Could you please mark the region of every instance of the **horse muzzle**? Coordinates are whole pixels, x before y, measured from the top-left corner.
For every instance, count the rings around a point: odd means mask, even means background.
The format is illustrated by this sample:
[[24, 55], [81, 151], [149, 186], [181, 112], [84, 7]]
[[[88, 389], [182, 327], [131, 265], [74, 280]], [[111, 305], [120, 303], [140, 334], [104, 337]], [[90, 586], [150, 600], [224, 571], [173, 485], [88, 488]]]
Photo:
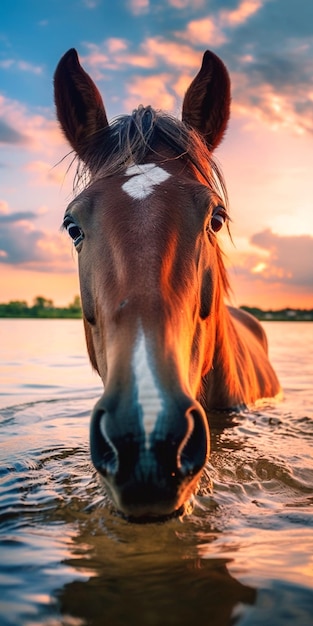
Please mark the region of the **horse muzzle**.
[[151, 420], [142, 414], [141, 407], [129, 398], [125, 398], [120, 395], [111, 396], [104, 394], [95, 407], [92, 415], [90, 433], [91, 455], [93, 464], [103, 479], [109, 494], [118, 510], [126, 517], [138, 521], [146, 521], [165, 518], [180, 513], [197, 488], [197, 484], [209, 453], [209, 433], [207, 421], [201, 405], [182, 394], [179, 398], [173, 399], [164, 406], [161, 412]]

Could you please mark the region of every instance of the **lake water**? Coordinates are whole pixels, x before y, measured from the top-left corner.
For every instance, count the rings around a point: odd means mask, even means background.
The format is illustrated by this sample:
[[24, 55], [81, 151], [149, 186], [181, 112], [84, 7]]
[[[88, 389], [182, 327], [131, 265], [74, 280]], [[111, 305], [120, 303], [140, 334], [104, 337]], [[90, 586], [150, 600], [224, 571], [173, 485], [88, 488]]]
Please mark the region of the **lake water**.
[[115, 514], [103, 495], [89, 458], [89, 416], [94, 403], [101, 392], [101, 383], [88, 364], [81, 320], [8, 320], [0, 319], [1, 377], [0, 401], [1, 429], [0, 460], [0, 626], [173, 626], [184, 626], [195, 622], [211, 626], [310, 626], [313, 621], [313, 323], [266, 323], [272, 361], [277, 369], [285, 394], [284, 402], [240, 414], [219, 425], [217, 418], [212, 433], [212, 451], [201, 493], [195, 498], [192, 515], [162, 524], [137, 525], [128, 523]]

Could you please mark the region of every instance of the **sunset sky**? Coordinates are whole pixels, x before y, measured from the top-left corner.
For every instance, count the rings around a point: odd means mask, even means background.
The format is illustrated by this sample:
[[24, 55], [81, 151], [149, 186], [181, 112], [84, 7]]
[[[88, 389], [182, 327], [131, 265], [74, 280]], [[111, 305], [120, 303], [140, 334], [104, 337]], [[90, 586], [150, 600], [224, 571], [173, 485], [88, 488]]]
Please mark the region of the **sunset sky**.
[[229, 194], [233, 243], [222, 235], [234, 294], [232, 303], [271, 308], [292, 307], [313, 308], [313, 2], [309, 0], [81, 0], [2, 0], [0, 8], [0, 302], [26, 299], [30, 304], [37, 295], [52, 298], [57, 305], [68, 304], [79, 291], [75, 255], [66, 234], [59, 231], [63, 213], [72, 196], [72, 183], [75, 167], [67, 171], [71, 162], [69, 150], [55, 120], [52, 85], [54, 70], [61, 56], [71, 47], [77, 48], [82, 64], [96, 82], [103, 96], [109, 118], [129, 112], [141, 103], [164, 109], [179, 116], [183, 94], [199, 68], [204, 50], [211, 49], [223, 59], [230, 72], [232, 84], [232, 117], [226, 137], [216, 154], [225, 176]]

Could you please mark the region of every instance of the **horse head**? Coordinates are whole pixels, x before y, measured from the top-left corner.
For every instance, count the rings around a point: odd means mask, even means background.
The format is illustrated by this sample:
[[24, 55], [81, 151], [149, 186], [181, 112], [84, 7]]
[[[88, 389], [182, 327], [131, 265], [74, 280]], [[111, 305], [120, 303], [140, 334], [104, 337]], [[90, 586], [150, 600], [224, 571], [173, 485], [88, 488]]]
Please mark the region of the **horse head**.
[[63, 223], [73, 241], [78, 255], [81, 296], [87, 346], [91, 362], [103, 381], [105, 391], [93, 410], [90, 433], [92, 459], [117, 508], [128, 517], [140, 519], [164, 517], [181, 511], [195, 491], [209, 452], [209, 431], [203, 391], [204, 381], [212, 370], [217, 338], [217, 319], [221, 325], [226, 315], [223, 300], [228, 285], [216, 233], [227, 219], [223, 180], [210, 154], [222, 140], [229, 116], [230, 86], [228, 73], [221, 60], [211, 52], [206, 52], [199, 72], [187, 91], [183, 102], [182, 121], [143, 106], [109, 124], [99, 91], [80, 64], [75, 50], [69, 50], [60, 61], [55, 74], [55, 99], [58, 118], [65, 135], [89, 175], [88, 183], [67, 208]]

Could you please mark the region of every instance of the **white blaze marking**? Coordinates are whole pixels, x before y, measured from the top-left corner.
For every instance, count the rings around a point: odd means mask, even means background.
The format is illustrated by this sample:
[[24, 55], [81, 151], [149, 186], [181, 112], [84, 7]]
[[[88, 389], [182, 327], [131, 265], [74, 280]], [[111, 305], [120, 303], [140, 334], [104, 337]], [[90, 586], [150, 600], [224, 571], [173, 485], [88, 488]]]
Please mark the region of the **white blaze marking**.
[[154, 187], [165, 181], [171, 176], [167, 171], [160, 167], [159, 167], [152, 163], [137, 165], [133, 165], [127, 168], [125, 175], [130, 176], [129, 180], [122, 185], [122, 189], [134, 199], [143, 199], [150, 195], [153, 191]]
[[138, 397], [138, 403], [142, 410], [143, 427], [146, 435], [146, 448], [148, 449], [150, 444], [149, 439], [155, 427], [158, 416], [163, 407], [162, 398], [160, 391], [157, 385], [149, 357], [145, 336], [141, 328], [140, 331], [133, 356], [133, 364]]

